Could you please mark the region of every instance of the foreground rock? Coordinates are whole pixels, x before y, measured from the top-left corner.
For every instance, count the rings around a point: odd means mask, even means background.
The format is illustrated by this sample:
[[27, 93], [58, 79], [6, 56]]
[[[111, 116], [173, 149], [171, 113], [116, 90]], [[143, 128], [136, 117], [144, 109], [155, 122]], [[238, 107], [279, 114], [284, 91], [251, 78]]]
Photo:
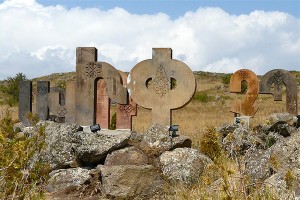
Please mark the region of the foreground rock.
[[105, 160], [105, 165], [140, 165], [149, 164], [149, 161], [147, 156], [141, 151], [135, 147], [128, 147], [123, 149], [117, 150], [108, 155], [106, 159]]
[[164, 152], [159, 158], [162, 170], [163, 175], [168, 179], [174, 181], [181, 181], [179, 182], [190, 184], [196, 181], [202, 173], [204, 169], [208, 164], [212, 162], [210, 158], [204, 155], [199, 153], [197, 150], [188, 148], [177, 148], [176, 150]]
[[45, 140], [46, 145], [45, 149], [42, 153], [42, 159], [50, 164], [51, 171], [52, 170], [79, 166], [79, 163], [77, 161], [76, 156], [73, 150], [75, 146], [74, 141], [74, 134], [82, 129], [81, 126], [75, 124], [69, 125], [71, 124], [65, 124], [57, 123], [50, 121], [42, 121], [37, 124], [37, 127], [41, 127], [44, 126], [45, 128], [46, 139]]
[[137, 133], [132, 133], [132, 134], [128, 144], [133, 145], [140, 149], [146, 154], [150, 156], [158, 156], [162, 154], [163, 152], [174, 149], [179, 148], [187, 147], [190, 148], [192, 143], [191, 139], [187, 137], [183, 136], [170, 137], [169, 134], [168, 127], [157, 124], [153, 124], [147, 132], [143, 134]]
[[149, 165], [143, 165], [139, 166], [135, 165], [126, 165], [122, 166], [101, 166], [100, 168], [102, 180], [103, 189], [102, 190], [104, 195], [109, 198], [116, 199], [132, 199], [136, 198], [141, 199], [148, 199], [155, 195], [163, 192], [164, 182], [160, 175], [153, 166]]
[[47, 190], [50, 192], [56, 192], [71, 189], [79, 190], [79, 188], [83, 187], [84, 184], [88, 184], [91, 178], [89, 170], [81, 168], [71, 168], [69, 169], [65, 169], [55, 170], [53, 171], [49, 174], [50, 178], [48, 182]]
[[275, 194], [279, 198], [277, 199], [293, 200], [297, 199], [298, 200], [300, 199], [300, 169], [294, 169], [292, 170], [287, 170], [283, 172], [277, 173], [273, 175], [269, 178], [265, 180], [265, 183], [273, 194]]
[[131, 134], [131, 131], [120, 131], [105, 130], [95, 133], [77, 132], [74, 136], [74, 141], [76, 144], [74, 148], [75, 152], [80, 160], [87, 165], [93, 165], [98, 164], [105, 158], [107, 154], [115, 150], [122, 148], [126, 146]]

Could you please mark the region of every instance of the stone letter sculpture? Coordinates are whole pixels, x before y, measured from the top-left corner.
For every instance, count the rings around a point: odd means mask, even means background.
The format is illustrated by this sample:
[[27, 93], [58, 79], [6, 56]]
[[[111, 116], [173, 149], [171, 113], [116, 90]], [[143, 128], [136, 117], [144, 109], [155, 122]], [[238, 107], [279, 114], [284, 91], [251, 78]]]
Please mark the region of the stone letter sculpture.
[[47, 120], [49, 116], [48, 99], [48, 94], [50, 90], [50, 82], [48, 81], [37, 81], [37, 96], [36, 111], [40, 120]]
[[[282, 101], [282, 85], [283, 83], [286, 87], [286, 108], [287, 112], [293, 115], [297, 115], [298, 114], [297, 105], [298, 102], [297, 97], [297, 84], [295, 80], [291, 74], [288, 71], [280, 69], [276, 69], [268, 72], [262, 77], [260, 82], [259, 93], [262, 94], [272, 94], [274, 97], [274, 101]], [[275, 91], [271, 91], [271, 87], [273, 83]]]
[[253, 105], [258, 95], [258, 79], [255, 73], [250, 70], [246, 69], [242, 69], [237, 71], [231, 76], [230, 83], [230, 92], [233, 93], [240, 93], [241, 91], [241, 86], [243, 81], [247, 81], [247, 92], [243, 100], [239, 102], [235, 102], [231, 108], [231, 112], [253, 117], [255, 114], [258, 108], [257, 107]]
[[[137, 114], [137, 104], [132, 100], [130, 96], [129, 95], [128, 104], [116, 104], [116, 129], [125, 129], [132, 130], [132, 116], [136, 116]], [[122, 78], [124, 87], [128, 86], [127, 85], [127, 80], [128, 76], [125, 72], [119, 71], [120, 74]]]
[[[152, 123], [155, 122], [167, 126], [172, 124], [171, 115], [171, 110], [184, 106], [192, 97], [195, 91], [196, 83], [193, 73], [189, 67], [184, 63], [180, 61], [172, 59], [172, 49], [168, 48], [153, 48], [152, 53], [152, 59], [145, 60], [139, 63], [131, 70], [130, 81], [127, 83], [131, 97], [138, 105], [152, 110]], [[175, 89], [171, 87], [171, 79], [175, 79], [176, 83]], [[147, 86], [151, 80], [151, 87]]]
[[76, 123], [83, 125], [93, 125], [96, 121], [96, 114], [95, 110], [96, 106], [97, 82], [100, 78], [104, 79], [107, 85], [107, 94], [111, 100], [117, 103], [123, 104], [127, 104], [127, 90], [123, 87], [120, 74], [113, 66], [107, 63], [103, 62], [97, 62], [97, 49], [92, 47], [79, 47], [76, 51], [76, 70], [77, 74], [75, 106], [76, 112], [75, 119]]
[[25, 126], [29, 126], [30, 124], [28, 120], [27, 115], [28, 113], [32, 112], [32, 82], [30, 81], [22, 81], [19, 85], [19, 104], [18, 108], [19, 112], [19, 119]]

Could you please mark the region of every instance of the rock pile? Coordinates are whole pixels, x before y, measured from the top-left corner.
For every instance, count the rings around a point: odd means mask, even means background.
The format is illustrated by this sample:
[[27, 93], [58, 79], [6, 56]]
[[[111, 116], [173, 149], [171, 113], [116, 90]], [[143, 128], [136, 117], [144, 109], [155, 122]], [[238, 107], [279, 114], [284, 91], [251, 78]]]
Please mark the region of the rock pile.
[[44, 126], [46, 135], [46, 147], [42, 154], [43, 160], [49, 163], [51, 170], [50, 177], [47, 188], [48, 192], [51, 192], [53, 197], [69, 193], [82, 198], [85, 196], [100, 196], [112, 199], [147, 199], [156, 195], [162, 194], [167, 186], [167, 180], [179, 182], [187, 184], [193, 183], [200, 175], [205, 167], [211, 160], [206, 156], [191, 148], [191, 140], [187, 137], [181, 136], [170, 138], [168, 128], [157, 124], [154, 125], [144, 134], [129, 131], [107, 130], [102, 130], [95, 133], [87, 132], [83, 131], [83, 128], [75, 124], [71, 125], [67, 124], [57, 123], [50, 121], [42, 121], [37, 124], [37, 127]]
[[[300, 166], [300, 129], [295, 124], [291, 115], [286, 113], [271, 114], [267, 119], [266, 124], [258, 126], [251, 130], [247, 129], [242, 126], [226, 124], [216, 130], [222, 135], [222, 144], [224, 149], [232, 156], [243, 156], [246, 164], [245, 167], [245, 172], [253, 183], [263, 182], [272, 188], [277, 194], [286, 199], [300, 199], [300, 178], [299, 174]], [[290, 173], [291, 185], [293, 185], [293, 190], [289, 190], [287, 186], [287, 178]]]

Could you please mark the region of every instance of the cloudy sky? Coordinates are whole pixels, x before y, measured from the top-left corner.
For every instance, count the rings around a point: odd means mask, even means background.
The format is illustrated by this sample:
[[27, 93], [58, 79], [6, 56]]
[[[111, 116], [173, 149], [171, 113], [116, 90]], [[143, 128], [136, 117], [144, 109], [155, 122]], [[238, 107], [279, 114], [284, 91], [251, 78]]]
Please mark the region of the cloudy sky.
[[25, 73], [29, 78], [61, 72], [75, 71], [75, 53], [76, 47], [92, 46], [98, 49], [98, 60], [108, 62], [118, 69], [125, 71], [130, 71], [134, 65], [143, 60], [151, 58], [151, 48], [156, 47], [169, 47], [173, 49], [173, 57], [186, 63], [195, 71], [206, 71], [231, 73], [241, 68], [248, 68], [259, 74], [263, 74], [272, 69], [279, 68], [290, 70], [300, 70], [300, 0], [294, 0], [197, 0], [72, 0], [1, 0], [0, 5], [0, 80], [20, 72]]

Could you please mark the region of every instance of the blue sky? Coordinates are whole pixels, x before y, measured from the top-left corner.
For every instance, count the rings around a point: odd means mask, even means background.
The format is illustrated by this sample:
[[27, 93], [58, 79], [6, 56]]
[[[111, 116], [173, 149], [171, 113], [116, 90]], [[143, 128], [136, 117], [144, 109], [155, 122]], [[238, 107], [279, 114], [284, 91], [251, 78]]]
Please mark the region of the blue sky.
[[30, 78], [62, 72], [75, 71], [76, 47], [92, 46], [98, 48], [98, 60], [108, 62], [118, 69], [129, 72], [140, 61], [151, 58], [152, 48], [157, 47], [173, 48], [173, 58], [186, 63], [194, 71], [204, 71], [232, 73], [239, 69], [244, 68], [250, 69], [260, 75], [275, 68], [290, 70], [300, 70], [300, 0], [294, 0], [230, 0], [190, 1], [176, 0], [73, 0], [1, 0], [0, 5], [0, 80], [22, 71]]
[[254, 10], [277, 11], [286, 12], [298, 17], [300, 16], [300, 0], [232, 0], [38, 0], [38, 2], [46, 6], [55, 5], [59, 4], [65, 6], [69, 9], [73, 7], [80, 7], [85, 8], [96, 7], [100, 9], [105, 10], [111, 9], [115, 7], [119, 7], [123, 8], [131, 13], [138, 14], [155, 14], [161, 12], [168, 14], [173, 19], [183, 15], [189, 11], [196, 11], [200, 7], [219, 7], [230, 14], [238, 15], [243, 14], [248, 14]]

